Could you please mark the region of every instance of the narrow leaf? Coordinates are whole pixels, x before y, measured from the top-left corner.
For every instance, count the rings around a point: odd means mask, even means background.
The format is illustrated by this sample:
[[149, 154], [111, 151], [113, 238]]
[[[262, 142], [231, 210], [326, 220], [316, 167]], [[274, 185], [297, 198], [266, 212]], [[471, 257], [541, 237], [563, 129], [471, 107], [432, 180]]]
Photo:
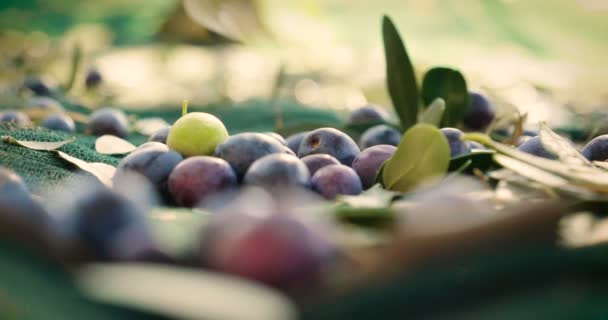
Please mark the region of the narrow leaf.
[[593, 165], [594, 165], [602, 169], [607, 170], [608, 170], [608, 162], [602, 161], [593, 161]]
[[433, 125], [439, 127], [441, 124], [442, 120], [446, 107], [445, 100], [441, 98], [436, 98], [427, 108], [422, 114], [420, 118], [420, 123], [425, 123]]
[[353, 208], [383, 208], [388, 207], [393, 200], [400, 194], [398, 193], [384, 189], [380, 185], [376, 185], [357, 196], [348, 196], [344, 195], [338, 197], [337, 201], [348, 205]]
[[126, 154], [131, 152], [136, 149], [136, 146], [125, 140], [115, 136], [111, 135], [103, 135], [96, 139], [95, 146], [96, 151], [101, 154], [115, 155], [120, 154]]
[[115, 168], [109, 165], [101, 163], [89, 163], [80, 159], [71, 156], [63, 152], [59, 151], [55, 151], [61, 158], [71, 163], [81, 169], [95, 176], [101, 182], [108, 187], [112, 187], [112, 178], [115, 172]]
[[523, 114], [518, 111], [514, 116], [514, 120], [513, 125], [514, 129], [512, 134], [510, 138], [505, 141], [505, 143], [511, 145], [515, 145], [520, 138], [523, 134], [524, 129], [523, 128], [524, 124], [526, 121], [527, 117], [527, 113], [523, 113]]
[[116, 171], [116, 168], [110, 165], [103, 163], [89, 163], [90, 166], [100, 174], [106, 177], [113, 177]]
[[492, 141], [488, 136], [481, 134], [473, 134], [465, 134], [464, 139], [476, 141], [492, 148], [501, 153], [521, 161], [538, 168], [560, 176], [569, 180], [573, 184], [584, 187], [590, 190], [606, 193], [608, 193], [608, 172], [596, 167], [561, 163], [560, 161], [546, 159], [522, 152], [516, 149], [506, 145]]
[[65, 86], [65, 91], [68, 92], [73, 88], [78, 72], [80, 65], [82, 61], [82, 51], [81, 47], [77, 44], [73, 49], [71, 59], [70, 70], [69, 77]]
[[356, 225], [370, 227], [385, 227], [394, 221], [395, 217], [393, 209], [387, 207], [369, 208], [354, 208], [347, 205], [339, 205], [334, 210], [334, 215], [340, 220]]
[[395, 153], [386, 163], [382, 174], [382, 178], [385, 186], [389, 189], [402, 192], [406, 192], [433, 178], [440, 178], [447, 172], [450, 161], [450, 152], [448, 143], [446, 138], [436, 127], [426, 124], [418, 124], [408, 130], [404, 135]]
[[478, 150], [480, 151], [475, 151], [468, 154], [456, 157], [450, 160], [450, 165], [448, 171], [452, 172], [457, 171], [466, 163], [470, 162], [470, 166], [466, 168], [465, 172], [470, 172], [475, 168], [480, 170], [484, 172], [492, 168], [495, 164], [493, 157], [496, 151], [490, 150]]
[[41, 151], [50, 151], [58, 149], [67, 144], [74, 142], [77, 139], [74, 137], [68, 140], [56, 142], [50, 142], [30, 141], [18, 140], [11, 136], [2, 136], [1, 138], [3, 142], [18, 145], [29, 149]]
[[541, 123], [539, 135], [543, 146], [550, 152], [558, 156], [558, 157], [563, 163], [576, 165], [591, 166], [591, 162], [584, 157], [579, 151], [574, 148], [570, 141], [560, 136], [552, 130], [544, 122]]
[[442, 67], [438, 67], [430, 70], [424, 75], [422, 86], [422, 98], [424, 105], [428, 105], [438, 98], [442, 98], [445, 100], [446, 108], [442, 123], [442, 127], [459, 127], [469, 106], [469, 95], [465, 78], [459, 71], [453, 69]]
[[565, 186], [568, 184], [568, 180], [528, 164], [522, 161], [506, 156], [497, 153], [494, 157], [495, 161], [504, 167], [513, 171], [531, 180], [553, 188], [560, 188]]
[[169, 125], [165, 120], [161, 118], [156, 117], [154, 118], [146, 118], [137, 120], [134, 124], [134, 129], [139, 133], [146, 136], [149, 136], [155, 133], [159, 130], [163, 129], [169, 126]]
[[386, 160], [381, 166], [379, 169], [377, 175], [376, 173], [375, 182], [376, 184], [380, 184], [382, 187], [386, 187], [385, 186], [383, 179], [384, 170], [386, 165]]
[[259, 38], [269, 40], [273, 39], [263, 22], [257, 1], [249, 0], [184, 0], [183, 5], [187, 15], [194, 21], [202, 26], [223, 36], [232, 40], [239, 41], [244, 41]]
[[[83, 291], [95, 300], [136, 309], [152, 311], [173, 319], [240, 319], [261, 320], [296, 319], [296, 308], [289, 299], [277, 291], [253, 282], [215, 272], [150, 264], [123, 263], [125, 264], [91, 264], [77, 273], [77, 282]], [[239, 301], [239, 308], [234, 308], [234, 301]]]
[[181, 208], [166, 208], [156, 208], [146, 216], [156, 239], [163, 250], [177, 257], [189, 254], [200, 245], [199, 241], [202, 227], [207, 219], [208, 215], [206, 212], [200, 212], [189, 209]]
[[401, 124], [403, 130], [407, 130], [417, 122], [418, 106], [418, 91], [414, 69], [398, 31], [392, 21], [388, 16], [383, 16], [383, 36], [386, 64], [386, 74], [388, 85], [388, 90], [390, 95], [397, 115], [399, 116]]

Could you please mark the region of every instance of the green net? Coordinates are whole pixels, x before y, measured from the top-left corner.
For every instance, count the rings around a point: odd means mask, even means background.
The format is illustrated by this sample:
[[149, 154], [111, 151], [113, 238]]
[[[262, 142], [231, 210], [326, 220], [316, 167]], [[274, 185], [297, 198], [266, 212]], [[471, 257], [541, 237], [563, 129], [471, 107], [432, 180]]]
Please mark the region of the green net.
[[[318, 126], [339, 126], [342, 122], [341, 117], [334, 111], [303, 107], [294, 103], [287, 103], [281, 106], [280, 114], [271, 103], [260, 101], [250, 101], [233, 106], [220, 106], [194, 107], [190, 108], [190, 112], [203, 111], [211, 113], [219, 117], [224, 123], [231, 134], [247, 131], [273, 131], [278, 117], [287, 129], [291, 127], [295, 128], [303, 124]], [[60, 158], [55, 153], [44, 151], [37, 151], [0, 141], [0, 165], [15, 170], [26, 182], [35, 193], [46, 190], [66, 181], [87, 174]], [[88, 162], [100, 162], [116, 166], [120, 158], [95, 153], [95, 137], [83, 134], [86, 125], [81, 124], [77, 126], [78, 134], [74, 135], [38, 128], [18, 128], [10, 124], [0, 124], [0, 136], [11, 136], [19, 140], [36, 141], [63, 141], [75, 136], [76, 141], [60, 148], [59, 150]], [[132, 118], [139, 119], [159, 117], [171, 124], [181, 116], [181, 110], [175, 108], [128, 110], [127, 114]], [[132, 131], [127, 139], [136, 145], [140, 144], [146, 141], [148, 137]], [[67, 104], [66, 109], [79, 112], [89, 111], [77, 106]]]

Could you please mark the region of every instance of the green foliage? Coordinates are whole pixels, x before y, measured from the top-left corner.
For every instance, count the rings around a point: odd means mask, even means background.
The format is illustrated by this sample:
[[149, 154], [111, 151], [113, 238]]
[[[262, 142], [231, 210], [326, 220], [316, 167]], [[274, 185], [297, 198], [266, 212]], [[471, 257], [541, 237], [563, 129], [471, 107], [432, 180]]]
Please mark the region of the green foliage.
[[386, 71], [388, 86], [388, 90], [393, 103], [394, 108], [400, 120], [402, 129], [407, 130], [417, 122], [419, 105], [418, 90], [414, 69], [398, 31], [388, 15], [383, 17], [382, 29], [386, 62]]
[[493, 151], [477, 151], [464, 155], [456, 157], [451, 159], [448, 171], [450, 172], [457, 171], [461, 168], [468, 163], [467, 167], [461, 172], [467, 173], [471, 173], [475, 169], [481, 170], [482, 172], [486, 172], [493, 168], [498, 167], [493, 159], [495, 152]]
[[436, 127], [440, 127], [446, 108], [445, 100], [441, 98], [436, 98], [426, 109], [420, 116], [419, 123], [425, 123], [436, 126]]
[[147, 217], [149, 223], [159, 244], [163, 250], [175, 257], [182, 257], [189, 253], [193, 253], [200, 244], [201, 230], [209, 215], [205, 212], [181, 208], [155, 208]]
[[428, 71], [423, 78], [422, 91], [422, 98], [424, 105], [430, 105], [436, 98], [443, 98], [446, 104], [446, 108], [442, 123], [442, 127], [460, 127], [463, 117], [469, 105], [469, 96], [466, 82], [464, 76], [458, 71], [453, 69], [442, 67], [436, 67]]
[[403, 136], [394, 155], [386, 162], [382, 171], [382, 183], [387, 189], [403, 192], [407, 192], [412, 190], [418, 186], [433, 179], [440, 178], [447, 172], [450, 161], [450, 149], [446, 138], [436, 127], [426, 124], [417, 124], [408, 130]]
[[365, 227], [385, 227], [394, 221], [394, 215], [393, 211], [390, 207], [393, 201], [402, 197], [399, 193], [382, 188], [378, 183], [376, 185], [357, 196], [347, 196], [343, 195], [338, 197], [337, 204], [334, 208], [334, 215], [341, 221]]
[[339, 205], [334, 210], [334, 215], [341, 221], [365, 227], [385, 227], [394, 222], [394, 212], [389, 208], [355, 208], [344, 205]]

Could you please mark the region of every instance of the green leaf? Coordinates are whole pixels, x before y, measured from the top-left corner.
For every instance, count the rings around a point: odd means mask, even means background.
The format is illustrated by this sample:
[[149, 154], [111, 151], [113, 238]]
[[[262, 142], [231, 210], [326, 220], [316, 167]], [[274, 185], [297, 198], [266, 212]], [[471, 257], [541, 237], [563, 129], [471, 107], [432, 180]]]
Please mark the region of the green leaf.
[[163, 250], [177, 257], [190, 253], [200, 245], [201, 230], [207, 219], [208, 215], [206, 212], [200, 212], [187, 209], [165, 208], [155, 208], [147, 217], [148, 221], [155, 236]]
[[448, 171], [452, 172], [456, 171], [460, 168], [466, 163], [470, 161], [470, 165], [463, 171], [469, 173], [474, 169], [478, 169], [484, 172], [489, 170], [496, 165], [493, 159], [494, 151], [488, 150], [478, 150], [480, 151], [475, 151], [468, 154], [456, 157], [450, 160], [450, 165]]
[[353, 208], [347, 205], [339, 205], [334, 210], [334, 214], [339, 220], [354, 224], [361, 226], [372, 227], [384, 227], [394, 221], [394, 211], [390, 208]]
[[426, 124], [418, 124], [408, 130], [404, 135], [394, 154], [386, 163], [382, 175], [383, 182], [388, 189], [402, 192], [406, 192], [410, 191], [421, 184], [435, 178], [440, 178], [447, 172], [450, 161], [450, 149], [446, 138], [436, 127]]
[[443, 116], [445, 112], [446, 107], [445, 100], [441, 98], [436, 98], [427, 108], [422, 114], [419, 121], [421, 123], [425, 123], [433, 125], [439, 127], [441, 124]]
[[392, 191], [387, 190], [383, 188], [378, 184], [360, 194], [356, 196], [348, 196], [346, 195], [338, 196], [337, 200], [338, 202], [346, 204], [352, 208], [381, 208], [388, 207], [395, 198], [399, 196], [399, 193]]
[[386, 74], [388, 85], [388, 90], [392, 100], [396, 113], [400, 119], [402, 129], [406, 130], [416, 123], [419, 105], [418, 91], [414, 69], [398, 31], [392, 21], [388, 16], [383, 16], [383, 36], [386, 64]]
[[469, 95], [465, 78], [459, 71], [453, 69], [442, 67], [437, 67], [428, 71], [423, 78], [422, 89], [422, 98], [424, 105], [428, 105], [436, 99], [443, 98], [446, 104], [446, 108], [442, 123], [442, 127], [460, 127], [463, 117], [469, 106]]
[[383, 174], [386, 164], [386, 160], [381, 166], [379, 169], [377, 175], [376, 173], [375, 182], [376, 184], [380, 184], [382, 187], [386, 187], [385, 186], [383, 179]]
[[560, 136], [549, 128], [546, 123], [542, 122], [540, 126], [540, 130], [539, 134], [542, 145], [551, 153], [557, 155], [561, 162], [568, 164], [588, 166], [592, 166], [591, 162], [584, 157], [579, 151], [575, 149], [571, 142]]

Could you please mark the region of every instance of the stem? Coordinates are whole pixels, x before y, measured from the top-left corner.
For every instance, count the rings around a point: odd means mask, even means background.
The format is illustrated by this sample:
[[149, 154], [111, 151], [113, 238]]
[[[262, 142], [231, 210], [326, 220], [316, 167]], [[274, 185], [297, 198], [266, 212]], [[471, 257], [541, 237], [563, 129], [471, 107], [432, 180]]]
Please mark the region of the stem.
[[182, 116], [185, 116], [187, 114], [188, 106], [188, 100], [183, 100], [182, 107]]
[[82, 61], [82, 50], [78, 43], [77, 45], [76, 43], [72, 52], [71, 63], [71, 69], [69, 75], [69, 77], [64, 89], [67, 92], [71, 91], [74, 86], [78, 71], [80, 65]]

